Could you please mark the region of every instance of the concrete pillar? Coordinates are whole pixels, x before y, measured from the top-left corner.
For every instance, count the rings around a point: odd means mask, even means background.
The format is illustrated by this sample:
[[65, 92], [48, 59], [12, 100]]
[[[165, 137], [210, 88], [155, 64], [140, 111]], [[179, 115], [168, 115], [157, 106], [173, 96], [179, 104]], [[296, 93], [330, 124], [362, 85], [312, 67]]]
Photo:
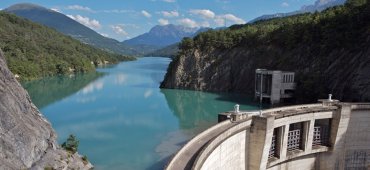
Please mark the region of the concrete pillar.
[[287, 125], [285, 125], [279, 128], [282, 130], [280, 132], [281, 136], [280, 138], [281, 140], [279, 148], [279, 155], [281, 160], [282, 160], [286, 159], [287, 151], [288, 134], [289, 130], [289, 124]]
[[308, 152], [312, 150], [313, 137], [314, 125], [315, 121], [313, 120], [309, 120], [311, 121], [307, 121], [303, 123], [303, 134], [302, 138], [303, 137], [302, 141], [303, 147], [304, 152]]
[[331, 147], [330, 147], [333, 153], [332, 155], [338, 155], [326, 158], [321, 162], [323, 162], [321, 166], [324, 169], [333, 169], [337, 166], [338, 170], [343, 170], [345, 166], [345, 148], [344, 144], [346, 139], [345, 138], [350, 118], [351, 112], [351, 105], [349, 104], [344, 103], [340, 103], [339, 108], [336, 112], [334, 112], [331, 124], [330, 136], [329, 143]]
[[268, 156], [271, 145], [272, 135], [273, 137], [274, 126], [274, 122], [275, 118], [273, 116], [269, 117], [265, 117], [253, 116], [252, 119], [252, 123], [249, 141], [248, 157], [249, 159], [247, 165], [248, 169], [253, 170], [265, 170], [268, 162]]
[[282, 72], [280, 71], [273, 71], [272, 75], [271, 88], [271, 93], [270, 98], [271, 104], [275, 104], [280, 102], [281, 94], [280, 89], [281, 91], [282, 79]]

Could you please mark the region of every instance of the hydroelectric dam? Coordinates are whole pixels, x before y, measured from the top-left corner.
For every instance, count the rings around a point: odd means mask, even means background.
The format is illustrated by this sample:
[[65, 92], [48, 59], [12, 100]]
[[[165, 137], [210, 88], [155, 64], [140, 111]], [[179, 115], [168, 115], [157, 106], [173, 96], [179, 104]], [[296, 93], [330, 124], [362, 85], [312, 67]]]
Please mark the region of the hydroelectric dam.
[[220, 114], [219, 119], [226, 119], [213, 126], [196, 136], [181, 148], [172, 158], [165, 168], [168, 170], [178, 170], [183, 169], [206, 170], [226, 169], [241, 170], [297, 170], [310, 170], [314, 169], [321, 170], [363, 170], [370, 169], [370, 103], [348, 103], [340, 102], [336, 100], [327, 99], [315, 104], [299, 105], [275, 108], [254, 112], [232, 111]]

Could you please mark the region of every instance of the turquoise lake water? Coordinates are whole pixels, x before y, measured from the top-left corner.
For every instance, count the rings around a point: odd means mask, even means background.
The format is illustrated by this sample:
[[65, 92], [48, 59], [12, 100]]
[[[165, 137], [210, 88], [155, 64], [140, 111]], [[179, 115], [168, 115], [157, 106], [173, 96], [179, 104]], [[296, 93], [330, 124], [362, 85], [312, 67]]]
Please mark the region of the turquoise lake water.
[[59, 143], [65, 141], [69, 134], [75, 134], [80, 141], [79, 153], [87, 156], [96, 169], [163, 169], [169, 158], [173, 154], [190, 139], [198, 133], [217, 123], [217, 113], [232, 110], [236, 103], [240, 104], [241, 110], [254, 110], [259, 108], [258, 104], [251, 102], [250, 98], [246, 96], [233, 94], [220, 94], [200, 92], [185, 90], [160, 89], [159, 85], [165, 75], [170, 59], [158, 57], [148, 57], [129, 62], [124, 62], [111, 67], [98, 69], [98, 73], [94, 73], [60, 77], [51, 77], [40, 80], [24, 83], [23, 85], [29, 92], [33, 101], [48, 119], [57, 133]]

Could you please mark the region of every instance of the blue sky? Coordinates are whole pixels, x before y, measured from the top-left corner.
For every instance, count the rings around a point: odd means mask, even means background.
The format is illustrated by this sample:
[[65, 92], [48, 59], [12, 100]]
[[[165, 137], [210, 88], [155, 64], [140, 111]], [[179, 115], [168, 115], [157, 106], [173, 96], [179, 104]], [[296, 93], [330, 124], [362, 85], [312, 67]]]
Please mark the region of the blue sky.
[[244, 23], [264, 14], [270, 14], [282, 12], [290, 12], [300, 9], [301, 6], [313, 4], [316, 0], [52, 0], [31, 0], [27, 1], [9, 0], [0, 0], [0, 8], [3, 9], [13, 4], [25, 2], [37, 4], [60, 12], [70, 17], [91, 28], [97, 32], [105, 36], [116, 39], [120, 41], [131, 38], [149, 31], [154, 25], [174, 24], [179, 25], [179, 24], [191, 27], [212, 27], [229, 26], [233, 24], [237, 24]]

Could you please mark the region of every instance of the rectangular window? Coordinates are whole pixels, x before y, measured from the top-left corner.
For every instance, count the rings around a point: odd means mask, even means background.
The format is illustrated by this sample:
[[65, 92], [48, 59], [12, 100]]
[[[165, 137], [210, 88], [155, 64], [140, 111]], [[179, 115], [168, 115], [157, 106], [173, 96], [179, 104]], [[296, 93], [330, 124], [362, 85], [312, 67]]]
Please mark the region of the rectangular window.
[[289, 129], [288, 136], [287, 149], [288, 153], [289, 151], [302, 150], [302, 138], [303, 126], [303, 122], [299, 122], [299, 123], [290, 124]]
[[313, 136], [313, 140], [312, 145], [315, 146], [320, 146], [318, 145], [325, 146], [329, 146], [330, 130], [331, 119], [319, 119], [315, 120], [315, 122]]

